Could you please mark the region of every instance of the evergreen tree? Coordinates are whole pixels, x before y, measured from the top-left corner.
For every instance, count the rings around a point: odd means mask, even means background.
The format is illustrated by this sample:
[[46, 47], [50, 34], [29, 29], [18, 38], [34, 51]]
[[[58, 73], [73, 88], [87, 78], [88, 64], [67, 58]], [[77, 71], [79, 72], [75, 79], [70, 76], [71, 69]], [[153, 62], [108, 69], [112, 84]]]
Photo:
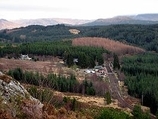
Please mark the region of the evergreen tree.
[[73, 56], [70, 54], [67, 55], [66, 63], [68, 66], [69, 67], [73, 65]]
[[143, 112], [140, 105], [135, 105], [132, 112], [134, 119], [150, 119], [150, 117], [149, 113], [145, 112]]
[[157, 109], [156, 115], [156, 119], [158, 119], [158, 111]]
[[72, 101], [72, 110], [75, 111], [76, 109], [76, 102], [77, 102], [75, 98], [73, 98]]
[[112, 102], [111, 98], [111, 94], [108, 92], [106, 92], [105, 94], [105, 98], [104, 96], [106, 102], [108, 103], [106, 104], [110, 104]]
[[113, 58], [114, 59], [113, 64], [113, 68], [116, 69], [116, 68], [120, 69], [119, 59], [117, 55], [114, 53]]

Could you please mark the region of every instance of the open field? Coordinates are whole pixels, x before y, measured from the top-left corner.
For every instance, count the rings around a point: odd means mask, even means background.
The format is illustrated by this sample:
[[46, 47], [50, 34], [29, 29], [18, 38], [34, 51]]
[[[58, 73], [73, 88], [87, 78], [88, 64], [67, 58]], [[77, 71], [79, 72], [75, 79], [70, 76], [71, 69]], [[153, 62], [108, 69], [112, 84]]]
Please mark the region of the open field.
[[60, 73], [58, 72], [62, 70], [61, 67], [62, 64], [58, 63], [60, 62], [60, 60], [50, 61], [35, 61], [37, 62], [33, 61], [24, 60], [16, 59], [12, 59], [0, 58], [0, 70], [4, 71], [8, 71], [10, 69], [21, 68], [23, 70], [31, 71], [35, 72], [39, 72], [44, 74], [51, 73]]
[[117, 53], [118, 55], [133, 54], [141, 53], [145, 51], [144, 49], [137, 47], [125, 44], [118, 41], [116, 41], [106, 38], [90, 37], [85, 37], [81, 38], [77, 38], [72, 40], [72, 45], [77, 46], [91, 46], [102, 47], [109, 51]]
[[50, 60], [46, 59], [43, 59], [46, 61], [41, 61], [42, 58], [41, 57], [40, 61], [32, 61], [16, 59], [12, 59], [0, 58], [0, 71], [6, 72], [12, 69], [19, 68], [20, 68], [24, 71], [29, 71], [43, 73], [41, 74], [46, 75], [50, 73], [56, 74], [58, 74], [56, 75], [61, 74], [65, 76], [68, 76], [72, 74], [76, 76], [77, 79], [82, 81], [83, 80], [85, 79], [85, 73], [83, 72], [77, 72], [71, 68], [69, 68], [64, 65], [62, 60], [58, 58], [54, 57], [50, 57], [52, 58]]

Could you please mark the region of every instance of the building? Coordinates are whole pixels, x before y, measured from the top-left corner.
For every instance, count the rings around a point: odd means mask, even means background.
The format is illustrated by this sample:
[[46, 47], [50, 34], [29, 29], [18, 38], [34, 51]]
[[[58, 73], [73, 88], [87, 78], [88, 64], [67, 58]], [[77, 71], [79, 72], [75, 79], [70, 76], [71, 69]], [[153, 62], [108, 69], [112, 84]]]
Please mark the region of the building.
[[29, 57], [27, 53], [27, 55], [22, 55], [21, 53], [21, 59], [24, 60], [30, 60], [33, 59]]
[[101, 66], [95, 66], [94, 69], [96, 71], [103, 70], [103, 67]]

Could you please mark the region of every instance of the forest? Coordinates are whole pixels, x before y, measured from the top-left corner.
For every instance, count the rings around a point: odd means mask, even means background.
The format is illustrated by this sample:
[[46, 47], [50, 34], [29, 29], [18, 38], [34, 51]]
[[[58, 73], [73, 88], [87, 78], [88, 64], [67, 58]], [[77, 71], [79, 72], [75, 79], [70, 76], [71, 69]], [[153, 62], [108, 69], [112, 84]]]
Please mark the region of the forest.
[[39, 72], [34, 73], [30, 71], [23, 71], [22, 69], [18, 68], [11, 70], [8, 71], [8, 75], [12, 76], [15, 79], [23, 83], [30, 84], [37, 86], [49, 87], [50, 88], [54, 90], [56, 90], [62, 92], [67, 92], [78, 93], [90, 95], [96, 95], [95, 90], [93, 86], [93, 83], [90, 81], [85, 80], [81, 83], [77, 80], [75, 76], [71, 75], [69, 77], [65, 77], [61, 75], [49, 74], [46, 76], [42, 76], [44, 75], [37, 73]]
[[[9, 45], [0, 49], [0, 56], [3, 57], [7, 55], [13, 55], [14, 58], [19, 58], [20, 56], [18, 55], [22, 54], [26, 54], [41, 55], [48, 55], [61, 57], [66, 63], [69, 67], [75, 64], [82, 68], [88, 68], [86, 67], [93, 68], [95, 65], [96, 60], [100, 66], [101, 63], [102, 65], [104, 61], [103, 60], [102, 54], [105, 53], [109, 53], [108, 51], [102, 48], [83, 46], [72, 46], [71, 43], [72, 45], [71, 41], [67, 40], [69, 41], [58, 41], [46, 42], [42, 42], [26, 43], [20, 44], [15, 47], [11, 45]], [[76, 59], [79, 61], [75, 62], [74, 63], [74, 59]]]
[[132, 56], [130, 57], [125, 57], [122, 62], [122, 69], [121, 69], [125, 74], [126, 76], [125, 83], [128, 87], [128, 93], [133, 96], [140, 98], [142, 100], [142, 104], [146, 106], [149, 106], [151, 110], [151, 112], [155, 114], [158, 110], [158, 85], [158, 54], [150, 53], [144, 53], [144, 54]]
[[116, 40], [127, 43], [142, 47], [146, 49], [146, 50], [155, 51], [157, 52], [158, 51], [157, 47], [158, 43], [157, 39], [158, 37], [158, 27], [157, 23], [156, 25], [113, 25], [97, 27], [91, 27], [90, 30], [88, 28], [86, 33], [85, 31], [85, 36], [94, 37], [99, 37], [110, 38], [114, 40]]
[[[0, 31], [0, 40], [1, 42], [10, 43], [21, 43], [25, 42], [44, 41], [60, 40], [65, 39], [70, 39], [82, 37], [96, 37], [109, 38], [115, 40], [121, 41], [121, 42], [145, 48], [147, 50], [154, 51], [158, 52], [158, 40], [157, 42], [158, 34], [158, 24], [150, 25], [139, 25], [131, 24], [133, 25], [125, 24], [119, 25], [99, 26], [67, 26], [60, 24], [62, 25], [48, 26], [40, 26], [36, 25], [14, 29], [12, 30], [4, 30]], [[75, 35], [69, 32], [69, 29], [77, 29], [81, 32], [80, 33]]]
[[11, 43], [21, 43], [26, 42], [43, 41], [47, 41], [66, 39], [72, 38], [75, 36], [69, 32], [70, 27], [68, 26], [63, 25], [61, 24], [62, 25], [46, 26], [35, 25], [24, 27], [18, 28], [10, 30], [2, 30], [0, 33], [0, 37], [1, 41]]

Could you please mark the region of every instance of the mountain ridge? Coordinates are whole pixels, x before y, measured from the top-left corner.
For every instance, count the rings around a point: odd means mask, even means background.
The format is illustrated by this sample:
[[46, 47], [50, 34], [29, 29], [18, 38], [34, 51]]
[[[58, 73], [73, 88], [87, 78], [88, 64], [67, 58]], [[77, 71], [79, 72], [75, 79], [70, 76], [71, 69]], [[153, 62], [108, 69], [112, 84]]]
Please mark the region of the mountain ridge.
[[40, 25], [44, 26], [53, 25], [61, 24], [79, 26], [79, 25], [86, 26], [106, 25], [119, 24], [157, 24], [158, 22], [158, 12], [156, 15], [156, 13], [154, 14], [145, 14], [131, 15], [117, 16], [110, 18], [105, 18], [107, 19], [101, 18], [94, 20], [75, 19], [63, 18], [48, 18], [32, 19], [28, 19], [14, 20], [10, 21], [5, 19], [0, 19], [0, 30], [3, 29], [9, 29], [21, 27], [25, 27], [31, 25]]
[[83, 25], [86, 26], [93, 26], [102, 25], [106, 25], [121, 24], [157, 24], [158, 22], [158, 14], [140, 14], [136, 15], [132, 15], [116, 16], [111, 18], [103, 19], [98, 19], [92, 22], [90, 22], [86, 24]]

